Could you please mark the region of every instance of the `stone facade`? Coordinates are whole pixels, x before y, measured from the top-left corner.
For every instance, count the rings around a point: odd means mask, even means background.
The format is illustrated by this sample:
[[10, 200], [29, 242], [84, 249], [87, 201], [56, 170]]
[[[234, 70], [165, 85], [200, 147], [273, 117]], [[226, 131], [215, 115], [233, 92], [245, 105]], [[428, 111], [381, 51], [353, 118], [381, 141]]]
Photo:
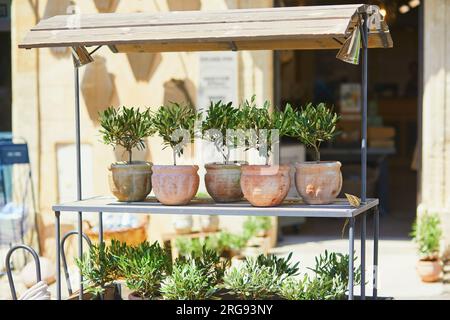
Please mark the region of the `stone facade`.
[[[44, 237], [50, 239], [44, 246], [51, 256], [53, 249], [52, 205], [63, 200], [72, 200], [76, 197], [75, 166], [73, 145], [75, 136], [74, 93], [73, 67], [69, 50], [60, 49], [18, 50], [17, 45], [29, 29], [44, 17], [65, 13], [70, 1], [12, 1], [13, 130], [15, 135], [24, 137], [28, 140], [38, 194], [39, 209], [42, 222], [40, 229]], [[83, 174], [86, 195], [109, 194], [107, 165], [122, 158], [122, 153], [102, 144], [98, 133], [97, 112], [111, 105], [117, 106], [125, 105], [157, 108], [166, 101], [171, 79], [184, 80], [188, 93], [195, 101], [198, 78], [198, 53], [166, 53], [144, 56], [138, 55], [114, 54], [105, 47], [95, 54], [96, 62], [80, 69], [81, 93], [81, 125], [84, 170], [90, 171]], [[80, 0], [76, 1], [82, 13], [95, 13], [108, 7], [115, 12], [151, 12], [186, 9], [203, 10], [272, 6], [272, 0], [253, 1], [235, 0], [195, 0], [183, 1], [183, 8], [172, 8], [176, 2], [163, 0], [137, 0], [117, 1], [109, 6], [102, 1]], [[272, 99], [272, 52], [239, 52], [239, 99], [257, 94], [259, 100]], [[138, 154], [137, 159], [163, 164], [171, 161], [170, 150], [161, 151], [161, 138], [149, 138], [147, 151]], [[171, 219], [163, 216], [152, 216], [149, 233], [152, 240], [159, 239], [161, 233], [171, 231]], [[70, 219], [68, 215], [63, 215], [63, 222], [67, 224], [67, 228], [73, 228], [74, 219]], [[223, 225], [236, 226], [235, 220], [223, 219]], [[182, 160], [187, 163], [193, 162], [191, 157]], [[64, 171], [65, 180], [60, 179]]]
[[427, 212], [435, 212], [441, 215], [445, 237], [443, 247], [447, 252], [450, 244], [450, 26], [448, 22], [450, 15], [450, 1], [428, 0], [424, 2], [424, 81], [423, 114], [421, 193], [421, 203], [418, 208], [418, 215]]
[[[43, 234], [52, 235], [52, 222], [51, 205], [61, 200], [60, 190], [65, 186], [59, 186], [58, 169], [64, 167], [67, 172], [75, 172], [73, 157], [64, 153], [58, 158], [58, 148], [75, 143], [73, 72], [70, 54], [63, 50], [18, 50], [17, 45], [28, 30], [42, 18], [63, 12], [70, 1], [40, 0], [36, 1], [12, 1], [12, 14], [13, 133], [17, 136], [25, 137], [28, 141], [38, 194], [39, 210], [43, 219], [41, 230]], [[96, 88], [88, 88], [91, 84], [95, 85], [96, 76], [89, 76], [94, 79], [88, 81], [87, 67], [81, 70], [81, 81], [85, 80], [81, 103], [82, 141], [87, 147], [93, 174], [87, 177], [93, 187], [88, 191], [94, 194], [108, 194], [107, 165], [121, 157], [121, 153], [101, 144], [98, 134], [97, 111], [105, 107], [101, 101], [111, 101], [111, 105], [158, 106], [166, 101], [171, 79], [184, 79], [190, 96], [195, 97], [198, 74], [198, 53], [169, 53], [150, 55], [145, 60], [139, 55], [114, 54], [103, 48], [97, 54], [96, 67], [100, 72], [102, 95], [95, 96]], [[421, 202], [418, 208], [418, 214], [428, 211], [441, 213], [446, 237], [446, 247], [450, 242], [450, 127], [450, 28], [447, 21], [450, 16], [450, 1], [428, 0], [424, 2], [424, 82], [421, 175]], [[114, 0], [110, 6], [103, 1], [79, 0], [75, 1], [84, 13], [111, 10], [118, 12], [161, 11], [188, 9], [200, 9], [204, 10], [251, 7], [269, 7], [273, 5], [273, 0], [195, 0], [183, 1], [182, 8], [177, 7], [180, 2], [163, 0]], [[271, 52], [239, 52], [239, 99], [256, 94], [259, 99], [273, 99], [273, 61]], [[150, 138], [146, 152], [139, 155], [142, 159], [160, 163], [169, 162], [171, 158], [170, 151], [160, 151], [160, 138]], [[151, 239], [157, 239], [162, 232], [170, 231], [171, 223], [169, 217], [153, 216], [150, 230]], [[73, 184], [66, 188], [72, 191]]]

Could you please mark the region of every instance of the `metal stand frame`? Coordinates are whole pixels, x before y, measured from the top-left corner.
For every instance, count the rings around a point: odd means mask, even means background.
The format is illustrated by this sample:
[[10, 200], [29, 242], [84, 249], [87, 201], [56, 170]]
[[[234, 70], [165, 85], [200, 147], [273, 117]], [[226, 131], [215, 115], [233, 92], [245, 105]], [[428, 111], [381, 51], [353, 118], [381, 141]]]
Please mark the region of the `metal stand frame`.
[[[367, 127], [368, 105], [368, 14], [363, 12], [362, 17], [363, 21], [361, 33], [362, 37], [362, 84], [361, 88], [362, 110], [362, 124], [361, 133], [362, 137], [361, 148], [361, 199], [362, 203], [366, 203], [367, 199]], [[361, 221], [361, 291], [360, 295], [362, 300], [365, 300], [365, 285], [366, 281], [365, 277], [366, 267], [365, 263], [366, 239], [366, 215], [364, 214]]]
[[[73, 293], [73, 291], [70, 279], [70, 275], [69, 274], [67, 261], [65, 251], [65, 243], [70, 236], [78, 235], [78, 231], [73, 231], [69, 232], [62, 238], [60, 246], [62, 263], [63, 264], [64, 274], [69, 295], [70, 297]], [[91, 241], [87, 235], [86, 234], [82, 234], [82, 236], [87, 243], [90, 248], [92, 245]]]
[[[367, 200], [367, 144], [368, 86], [368, 12], [361, 12], [362, 25], [360, 26], [362, 39], [362, 82], [361, 90], [362, 102], [362, 126], [361, 157], [361, 200], [364, 205]], [[80, 112], [79, 69], [82, 65], [74, 54], [75, 108], [77, 177], [77, 199], [82, 201], [81, 147], [80, 126]], [[354, 262], [355, 252], [354, 248], [355, 234], [355, 227], [356, 217], [350, 218], [349, 239], [349, 275], [348, 300], [354, 300]], [[361, 298], [363, 301], [366, 297], [366, 279], [365, 275], [366, 267], [366, 237], [367, 211], [361, 214]], [[373, 290], [372, 295], [373, 299], [377, 299], [378, 253], [379, 225], [379, 211], [378, 206], [374, 208], [374, 222], [373, 275]], [[56, 262], [57, 298], [61, 300], [61, 256], [60, 215], [60, 211], [55, 211], [55, 225], [57, 257]], [[74, 233], [78, 235], [78, 255], [81, 260], [83, 256], [83, 232], [82, 227], [83, 213], [78, 211], [78, 230]], [[103, 243], [103, 214], [99, 211], [99, 240]], [[83, 300], [83, 278], [80, 273], [80, 286], [79, 299]], [[89, 54], [91, 54], [101, 48], [99, 46]]]
[[11, 292], [12, 298], [13, 300], [17, 300], [17, 294], [15, 288], [10, 262], [12, 254], [17, 250], [22, 249], [29, 252], [33, 257], [35, 262], [37, 283], [41, 282], [42, 278], [41, 273], [41, 269], [40, 260], [38, 255], [34, 249], [29, 246], [25, 245], [17, 245], [19, 246], [12, 247], [8, 252], [5, 259], [5, 263], [8, 280]]
[[[81, 153], [80, 112], [80, 106], [79, 83], [79, 66], [76, 61], [76, 57], [74, 55], [74, 69], [75, 91], [75, 108], [76, 130], [76, 147], [77, 169], [77, 200], [82, 200], [82, 186], [81, 157]], [[83, 216], [82, 212], [78, 212], [78, 232], [79, 236], [78, 241], [78, 249], [79, 259], [82, 259], [83, 255], [83, 238], [82, 236], [83, 232], [82, 227], [83, 220]], [[79, 299], [82, 300], [83, 298], [83, 277], [80, 271], [80, 290]], [[59, 245], [59, 242], [56, 243]]]

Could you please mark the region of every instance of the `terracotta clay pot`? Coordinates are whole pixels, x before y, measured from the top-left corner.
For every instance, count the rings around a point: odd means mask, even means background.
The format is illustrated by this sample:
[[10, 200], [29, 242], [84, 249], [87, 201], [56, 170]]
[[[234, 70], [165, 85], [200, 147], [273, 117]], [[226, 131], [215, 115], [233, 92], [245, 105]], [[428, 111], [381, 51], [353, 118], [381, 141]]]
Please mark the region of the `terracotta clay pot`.
[[280, 166], [248, 165], [242, 166], [241, 186], [244, 196], [253, 206], [260, 207], [271, 207], [280, 205], [286, 197], [290, 188], [290, 167], [286, 165]]
[[195, 165], [180, 166], [153, 166], [152, 184], [155, 195], [159, 202], [165, 205], [186, 205], [192, 200], [197, 193], [199, 186], [199, 177], [198, 173], [199, 167]]
[[341, 162], [306, 162], [296, 164], [296, 169], [295, 180], [297, 191], [306, 203], [317, 205], [330, 204], [337, 198], [342, 188], [342, 184], [343, 180], [341, 170]]
[[417, 271], [420, 277], [423, 282], [437, 282], [440, 278], [442, 270], [442, 266], [439, 260], [419, 260], [417, 264]]
[[131, 163], [120, 163], [112, 164], [109, 169], [110, 170], [109, 181], [110, 188], [112, 193], [119, 201], [124, 202], [144, 201], [152, 189], [151, 177], [152, 173], [152, 164], [145, 162], [135, 162]]
[[237, 164], [224, 164], [214, 163], [205, 165], [206, 170], [205, 181], [206, 188], [210, 196], [218, 203], [227, 203], [236, 202], [242, 200], [243, 196], [240, 183], [241, 175], [241, 166]]

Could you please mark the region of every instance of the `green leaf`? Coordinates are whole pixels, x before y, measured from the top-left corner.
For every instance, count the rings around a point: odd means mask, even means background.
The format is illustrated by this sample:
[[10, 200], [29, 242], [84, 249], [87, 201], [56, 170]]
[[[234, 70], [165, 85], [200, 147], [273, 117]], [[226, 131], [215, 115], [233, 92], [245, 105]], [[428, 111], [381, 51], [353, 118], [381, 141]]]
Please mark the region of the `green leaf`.
[[411, 235], [418, 246], [418, 250], [420, 255], [425, 259], [435, 259], [439, 255], [440, 241], [442, 237], [442, 233], [441, 222], [438, 214], [432, 213], [424, 213], [418, 217], [414, 224], [412, 230]]

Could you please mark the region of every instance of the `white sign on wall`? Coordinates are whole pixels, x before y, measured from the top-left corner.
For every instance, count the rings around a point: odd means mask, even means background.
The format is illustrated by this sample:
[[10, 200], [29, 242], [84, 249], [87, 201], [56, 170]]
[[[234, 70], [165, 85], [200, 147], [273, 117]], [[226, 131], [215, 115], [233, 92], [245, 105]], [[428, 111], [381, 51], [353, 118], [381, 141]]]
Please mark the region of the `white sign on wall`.
[[[199, 54], [199, 76], [197, 96], [197, 105], [199, 109], [206, 111], [211, 103], [221, 101], [225, 103], [232, 102], [236, 106], [238, 102], [238, 54], [234, 52], [203, 52]], [[200, 175], [205, 174], [204, 164], [219, 161], [223, 161], [223, 159], [217, 151], [212, 142], [208, 142], [200, 139], [196, 139], [195, 147], [196, 151], [196, 162], [200, 167]], [[205, 191], [204, 181], [201, 178], [200, 191]], [[230, 158], [233, 159], [233, 153]]]
[[204, 109], [208, 107], [211, 101], [217, 102], [221, 100], [227, 103], [232, 101], [235, 105], [238, 101], [238, 58], [237, 53], [233, 52], [204, 52], [199, 54], [199, 69], [198, 102], [198, 107]]

